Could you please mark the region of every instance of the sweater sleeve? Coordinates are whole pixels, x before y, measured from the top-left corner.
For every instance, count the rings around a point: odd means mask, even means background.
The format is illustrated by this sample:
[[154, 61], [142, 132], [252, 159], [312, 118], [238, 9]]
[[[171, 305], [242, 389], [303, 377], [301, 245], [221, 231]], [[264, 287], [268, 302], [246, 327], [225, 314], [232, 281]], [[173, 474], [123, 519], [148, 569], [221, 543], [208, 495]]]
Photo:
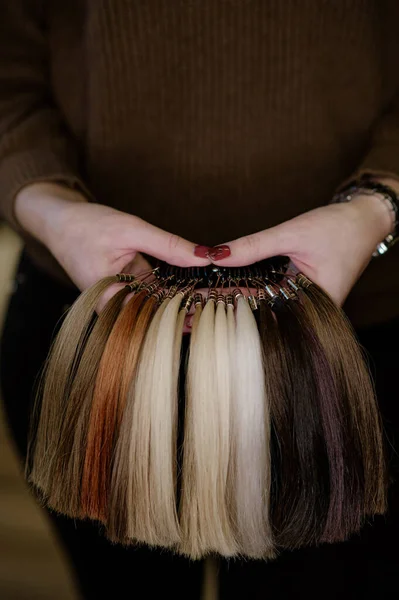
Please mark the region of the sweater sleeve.
[[355, 173], [353, 178], [357, 178], [367, 174], [383, 177], [391, 177], [399, 179], [399, 94], [394, 102], [391, 106], [389, 110], [378, 120], [373, 130], [368, 151], [362, 161]]
[[379, 18], [375, 21], [374, 26], [379, 33], [378, 38], [378, 50], [380, 58], [381, 74], [381, 95], [383, 88], [390, 89], [392, 94], [390, 102], [376, 120], [370, 133], [368, 146], [362, 159], [352, 175], [345, 183], [369, 174], [379, 177], [387, 177], [399, 180], [399, 58], [399, 42], [397, 33], [399, 24], [399, 2], [395, 0], [383, 0], [377, 4]]
[[6, 219], [15, 229], [20, 230], [15, 218], [13, 207], [15, 196], [21, 188], [28, 184], [40, 181], [56, 181], [86, 191], [78, 175], [78, 166], [77, 154], [74, 142], [63, 122], [62, 116], [52, 100], [49, 67], [49, 50], [46, 41], [43, 16], [42, 0], [0, 0], [1, 19], [0, 24], [0, 216]]

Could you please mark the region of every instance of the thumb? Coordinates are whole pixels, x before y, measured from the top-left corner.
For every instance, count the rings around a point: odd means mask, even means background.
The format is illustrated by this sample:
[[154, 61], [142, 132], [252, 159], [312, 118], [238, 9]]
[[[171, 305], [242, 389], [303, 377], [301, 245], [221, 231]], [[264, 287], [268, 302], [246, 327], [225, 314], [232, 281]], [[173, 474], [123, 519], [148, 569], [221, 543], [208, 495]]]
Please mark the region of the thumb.
[[222, 247], [222, 245], [212, 249], [209, 255], [212, 262], [226, 266], [246, 266], [270, 257], [287, 254], [288, 250], [288, 242], [286, 233], [286, 229], [283, 224], [263, 231], [252, 234], [242, 237], [223, 245], [223, 249], [227, 247], [230, 249], [230, 254], [226, 257], [227, 251], [220, 252], [220, 259], [217, 250]]
[[210, 264], [209, 258], [202, 258], [195, 255], [195, 244], [177, 235], [167, 232], [136, 217], [137, 221], [137, 226], [134, 231], [132, 243], [135, 249], [173, 265], [184, 267], [195, 266], [204, 266]]

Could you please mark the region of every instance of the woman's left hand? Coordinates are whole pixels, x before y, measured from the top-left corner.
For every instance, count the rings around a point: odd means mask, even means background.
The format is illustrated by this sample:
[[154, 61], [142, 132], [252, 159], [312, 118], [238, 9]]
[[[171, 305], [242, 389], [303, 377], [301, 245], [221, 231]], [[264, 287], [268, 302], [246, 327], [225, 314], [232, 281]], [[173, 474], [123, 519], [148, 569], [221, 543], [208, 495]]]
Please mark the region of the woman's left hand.
[[218, 252], [215, 248], [210, 257], [216, 264], [226, 266], [239, 266], [248, 265], [266, 258], [279, 255], [288, 256], [297, 268], [326, 291], [338, 305], [342, 304], [353, 286], [368, 264], [377, 245], [392, 231], [393, 225], [392, 213], [380, 196], [358, 195], [349, 203], [333, 204], [310, 211], [272, 228], [240, 238], [227, 244], [230, 249], [230, 256], [221, 258], [228, 250]]

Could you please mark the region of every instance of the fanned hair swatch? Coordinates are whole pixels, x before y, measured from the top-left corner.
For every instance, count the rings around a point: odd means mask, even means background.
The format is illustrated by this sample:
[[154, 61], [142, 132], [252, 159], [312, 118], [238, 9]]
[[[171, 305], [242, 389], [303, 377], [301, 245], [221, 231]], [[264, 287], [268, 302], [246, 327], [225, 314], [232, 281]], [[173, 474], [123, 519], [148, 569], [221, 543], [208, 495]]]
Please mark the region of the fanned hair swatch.
[[[108, 479], [109, 467], [114, 448], [114, 442], [118, 432], [123, 411], [127, 390], [126, 380], [130, 380], [135, 367], [134, 362], [129, 354], [130, 341], [135, 339], [135, 329], [140, 326], [145, 331], [152, 314], [152, 304], [151, 299], [147, 299], [146, 292], [142, 291], [134, 295], [125, 306], [120, 313], [106, 343], [101, 359], [95, 384], [89, 422], [82, 483], [81, 502], [83, 512], [90, 518], [105, 521], [106, 515], [109, 483]], [[139, 322], [141, 311], [144, 311], [144, 319]]]
[[187, 378], [187, 396], [182, 484], [183, 492], [181, 504], [182, 539], [182, 551], [189, 556], [199, 557], [213, 551], [225, 556], [233, 556], [237, 552], [231, 521], [229, 517], [227, 503], [227, 482], [229, 458], [230, 428], [231, 376], [229, 357], [225, 354], [227, 339], [227, 320], [223, 298], [218, 298], [216, 291], [210, 291], [208, 300], [196, 326], [195, 342], [190, 351]]
[[[197, 560], [211, 553], [271, 560], [282, 549], [337, 542], [359, 531], [368, 516], [385, 513], [387, 489], [381, 422], [367, 365], [348, 321], [325, 292], [302, 274], [289, 272], [285, 257], [276, 257], [248, 267], [234, 268], [203, 267], [182, 269], [161, 263], [148, 274], [136, 277], [124, 274], [106, 278], [82, 294], [70, 310], [53, 345], [42, 379], [37, 405], [40, 416], [37, 428], [33, 428], [27, 468], [29, 479], [48, 506], [68, 516], [100, 521], [112, 542], [127, 544], [143, 543], [164, 547]], [[96, 309], [101, 295], [110, 285], [125, 282], [97, 316]], [[187, 354], [181, 350], [187, 315], [192, 322]], [[184, 419], [179, 417], [179, 403], [184, 411]]]
[[[363, 512], [369, 515], [384, 514], [387, 508], [386, 485], [386, 474], [380, 417], [375, 399], [374, 389], [361, 348], [357, 342], [351, 325], [343, 312], [320, 287], [313, 283], [302, 274], [298, 278], [300, 300], [318, 336], [328, 358], [347, 416], [347, 424], [351, 446], [351, 456], [357, 459], [359, 466], [358, 472], [354, 473], [353, 488], [364, 489], [364, 503], [352, 509], [358, 513], [357, 522], [357, 530], [360, 526]], [[354, 503], [362, 495], [354, 493], [353, 497]]]
[[[42, 376], [38, 395], [40, 402], [36, 403], [35, 412], [40, 412], [40, 418], [38, 428], [30, 442], [27, 464], [28, 477], [42, 493], [46, 495], [50, 486], [51, 466], [52, 458], [57, 441], [57, 437], [65, 412], [65, 406], [71, 384], [77, 369], [79, 359], [96, 317], [95, 310], [102, 295], [109, 286], [119, 281], [118, 277], [113, 276], [104, 278], [81, 294], [68, 312], [50, 351]], [[37, 418], [35, 413], [33, 422]]]
[[88, 339], [79, 362], [66, 405], [63, 421], [60, 425], [52, 466], [51, 477], [51, 485], [48, 491], [48, 505], [55, 510], [72, 517], [79, 517], [83, 515], [80, 496], [81, 482], [85, 453], [91, 405], [98, 368], [107, 339], [112, 330], [125, 298], [128, 292], [128, 288], [123, 288], [112, 297], [101, 312]]
[[147, 388], [151, 383], [146, 376], [146, 370], [152, 368], [153, 350], [157, 337], [161, 318], [171, 298], [164, 298], [163, 294], [158, 294], [157, 298], [159, 305], [149, 325], [140, 342], [139, 352], [134, 374], [127, 390], [125, 409], [116, 443], [114, 458], [110, 475], [111, 479], [109, 506], [107, 518], [107, 529], [109, 536], [112, 541], [125, 543], [130, 539], [146, 538], [152, 532], [149, 511], [148, 464], [150, 427], [149, 422], [149, 412], [146, 404]]
[[236, 304], [236, 326], [233, 371], [232, 441], [234, 446], [234, 459], [235, 469], [233, 475], [235, 489], [233, 493], [235, 518], [239, 543], [244, 549], [244, 554], [256, 558], [273, 556], [273, 544], [269, 519], [270, 482], [271, 476], [270, 447], [270, 401], [266, 394], [265, 378], [261, 342], [251, 307], [243, 294], [238, 289], [234, 293]]

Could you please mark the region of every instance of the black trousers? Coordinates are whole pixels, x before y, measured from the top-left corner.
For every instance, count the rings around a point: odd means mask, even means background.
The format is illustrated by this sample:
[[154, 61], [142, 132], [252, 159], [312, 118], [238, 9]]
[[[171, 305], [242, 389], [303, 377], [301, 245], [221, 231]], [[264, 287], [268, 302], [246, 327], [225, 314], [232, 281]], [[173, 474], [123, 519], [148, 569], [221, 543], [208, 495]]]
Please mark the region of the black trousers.
[[[220, 599], [225, 600], [289, 598], [334, 600], [341, 598], [362, 599], [366, 597], [393, 598], [399, 587], [399, 490], [396, 482], [399, 466], [396, 450], [399, 446], [399, 412], [397, 376], [399, 368], [399, 319], [358, 333], [360, 340], [369, 353], [381, 410], [383, 414], [391, 476], [390, 509], [387, 516], [378, 518], [366, 526], [360, 535], [345, 543], [282, 553], [277, 560], [269, 563], [258, 561], [219, 561]], [[109, 543], [95, 524], [73, 520], [49, 513], [49, 519], [67, 552], [83, 599], [166, 598], [197, 600], [200, 596], [203, 571], [202, 563], [189, 561], [166, 552], [140, 547], [128, 549]], [[23, 255], [19, 265], [2, 335], [0, 372], [6, 415], [21, 457], [25, 456], [29, 419], [35, 382], [49, 349], [50, 343], [64, 309], [76, 299], [77, 291], [58, 284], [42, 273]]]

